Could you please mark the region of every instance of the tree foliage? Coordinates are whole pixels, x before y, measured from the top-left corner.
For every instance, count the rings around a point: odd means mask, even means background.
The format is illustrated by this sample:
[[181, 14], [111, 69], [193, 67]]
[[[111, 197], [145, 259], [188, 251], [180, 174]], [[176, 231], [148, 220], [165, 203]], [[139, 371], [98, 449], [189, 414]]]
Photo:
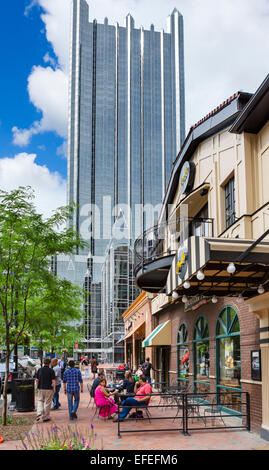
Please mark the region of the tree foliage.
[[[49, 271], [52, 255], [76, 253], [78, 248], [87, 245], [81, 239], [79, 235], [66, 225], [73, 209], [68, 206], [57, 209], [50, 218], [44, 219], [42, 215], [37, 213], [34, 204], [34, 191], [29, 187], [20, 187], [10, 192], [0, 191], [0, 316], [1, 332], [6, 350], [6, 378], [4, 390], [3, 424], [6, 424], [7, 398], [7, 378], [9, 374], [9, 361], [12, 352], [27, 328], [33, 329], [31, 322], [38, 323], [37, 317], [38, 311], [41, 316], [41, 303], [46, 308], [46, 312], [42, 313], [42, 320], [45, 331], [52, 324], [60, 324], [60, 316], [64, 314], [66, 319], [72, 317], [76, 319], [79, 314], [77, 292], [74, 296], [76, 288], [66, 282], [62, 281], [63, 290], [58, 289], [60, 281]], [[53, 303], [55, 308], [53, 313]]]

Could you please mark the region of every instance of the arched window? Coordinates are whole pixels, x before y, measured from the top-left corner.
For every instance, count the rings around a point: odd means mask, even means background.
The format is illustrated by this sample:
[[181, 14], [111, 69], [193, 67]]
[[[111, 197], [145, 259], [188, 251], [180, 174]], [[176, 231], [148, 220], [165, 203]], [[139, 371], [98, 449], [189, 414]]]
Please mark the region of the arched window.
[[193, 341], [194, 345], [194, 380], [195, 392], [200, 393], [209, 392], [210, 390], [209, 374], [210, 368], [209, 345], [209, 330], [207, 320], [203, 317], [199, 317], [195, 325], [194, 330], [194, 337]]
[[178, 382], [187, 382], [188, 384], [189, 378], [189, 352], [188, 335], [188, 331], [186, 326], [183, 322], [179, 327], [178, 334], [177, 350], [178, 366]]
[[[233, 307], [227, 306], [220, 313], [217, 321], [216, 330], [216, 348], [217, 370], [217, 389], [221, 392], [228, 392], [232, 390], [236, 390], [241, 389], [241, 364], [240, 341], [240, 326], [237, 314]], [[230, 398], [228, 394], [226, 396], [232, 405], [228, 407], [240, 412], [241, 407], [241, 395], [232, 393]]]

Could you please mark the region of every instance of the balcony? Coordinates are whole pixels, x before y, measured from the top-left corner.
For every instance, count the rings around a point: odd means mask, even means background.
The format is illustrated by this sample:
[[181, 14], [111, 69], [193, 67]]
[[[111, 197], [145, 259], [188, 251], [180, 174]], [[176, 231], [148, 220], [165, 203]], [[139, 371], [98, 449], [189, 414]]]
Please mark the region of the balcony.
[[136, 286], [140, 289], [150, 293], [158, 293], [162, 292], [166, 285], [167, 278], [173, 259], [181, 243], [187, 238], [194, 235], [199, 236], [213, 237], [213, 219], [195, 218], [179, 218], [163, 224], [157, 224], [153, 227], [147, 230], [135, 241], [134, 248], [134, 270]]

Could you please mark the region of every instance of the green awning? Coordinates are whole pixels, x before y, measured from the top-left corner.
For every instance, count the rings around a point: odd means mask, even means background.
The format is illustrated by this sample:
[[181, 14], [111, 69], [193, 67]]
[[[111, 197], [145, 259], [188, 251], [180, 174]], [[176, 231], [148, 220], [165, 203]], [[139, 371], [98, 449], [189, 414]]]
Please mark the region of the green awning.
[[157, 326], [143, 342], [142, 347], [164, 346], [171, 346], [171, 321], [169, 320]]

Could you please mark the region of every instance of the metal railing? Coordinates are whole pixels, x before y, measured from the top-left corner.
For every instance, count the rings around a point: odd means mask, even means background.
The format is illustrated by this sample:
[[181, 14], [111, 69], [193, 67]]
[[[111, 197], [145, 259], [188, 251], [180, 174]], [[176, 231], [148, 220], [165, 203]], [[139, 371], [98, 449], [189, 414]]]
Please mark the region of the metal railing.
[[[136, 240], [134, 244], [134, 271], [135, 275], [145, 265], [159, 258], [167, 256], [176, 253], [179, 246], [179, 240], [183, 241], [185, 239], [193, 235], [213, 237], [214, 232], [213, 223], [213, 219], [209, 218], [190, 218], [184, 217], [168, 221], [167, 223], [158, 224], [143, 232]], [[166, 248], [169, 234], [173, 237], [176, 242], [176, 246], [168, 251]]]
[[[136, 406], [126, 404], [125, 400], [120, 404], [118, 404], [118, 418], [120, 414], [120, 411], [127, 408], [135, 410], [141, 410], [146, 412], [143, 418], [143, 424], [147, 419], [150, 424], [154, 422], [156, 426], [152, 427], [145, 426], [137, 428], [132, 425], [130, 430], [125, 428], [125, 423], [136, 422], [141, 420], [138, 416], [132, 419], [128, 417], [122, 421], [118, 420], [118, 437], [121, 438], [121, 434], [126, 433], [142, 432], [144, 433], [176, 431], [181, 432], [185, 435], [190, 435], [190, 431], [219, 430], [245, 430], [250, 431], [250, 401], [249, 392], [235, 392], [236, 396], [240, 393], [241, 399], [241, 411], [236, 411], [230, 406], [233, 406], [232, 392], [184, 393], [173, 390], [163, 393], [151, 393], [150, 398], [159, 397], [159, 403], [149, 404], [146, 406]], [[164, 420], [171, 420], [174, 427], [158, 427], [158, 423]], [[167, 413], [162, 413], [163, 409], [170, 410], [170, 417]], [[160, 412], [156, 416], [155, 409]], [[200, 423], [204, 424], [201, 427]]]

